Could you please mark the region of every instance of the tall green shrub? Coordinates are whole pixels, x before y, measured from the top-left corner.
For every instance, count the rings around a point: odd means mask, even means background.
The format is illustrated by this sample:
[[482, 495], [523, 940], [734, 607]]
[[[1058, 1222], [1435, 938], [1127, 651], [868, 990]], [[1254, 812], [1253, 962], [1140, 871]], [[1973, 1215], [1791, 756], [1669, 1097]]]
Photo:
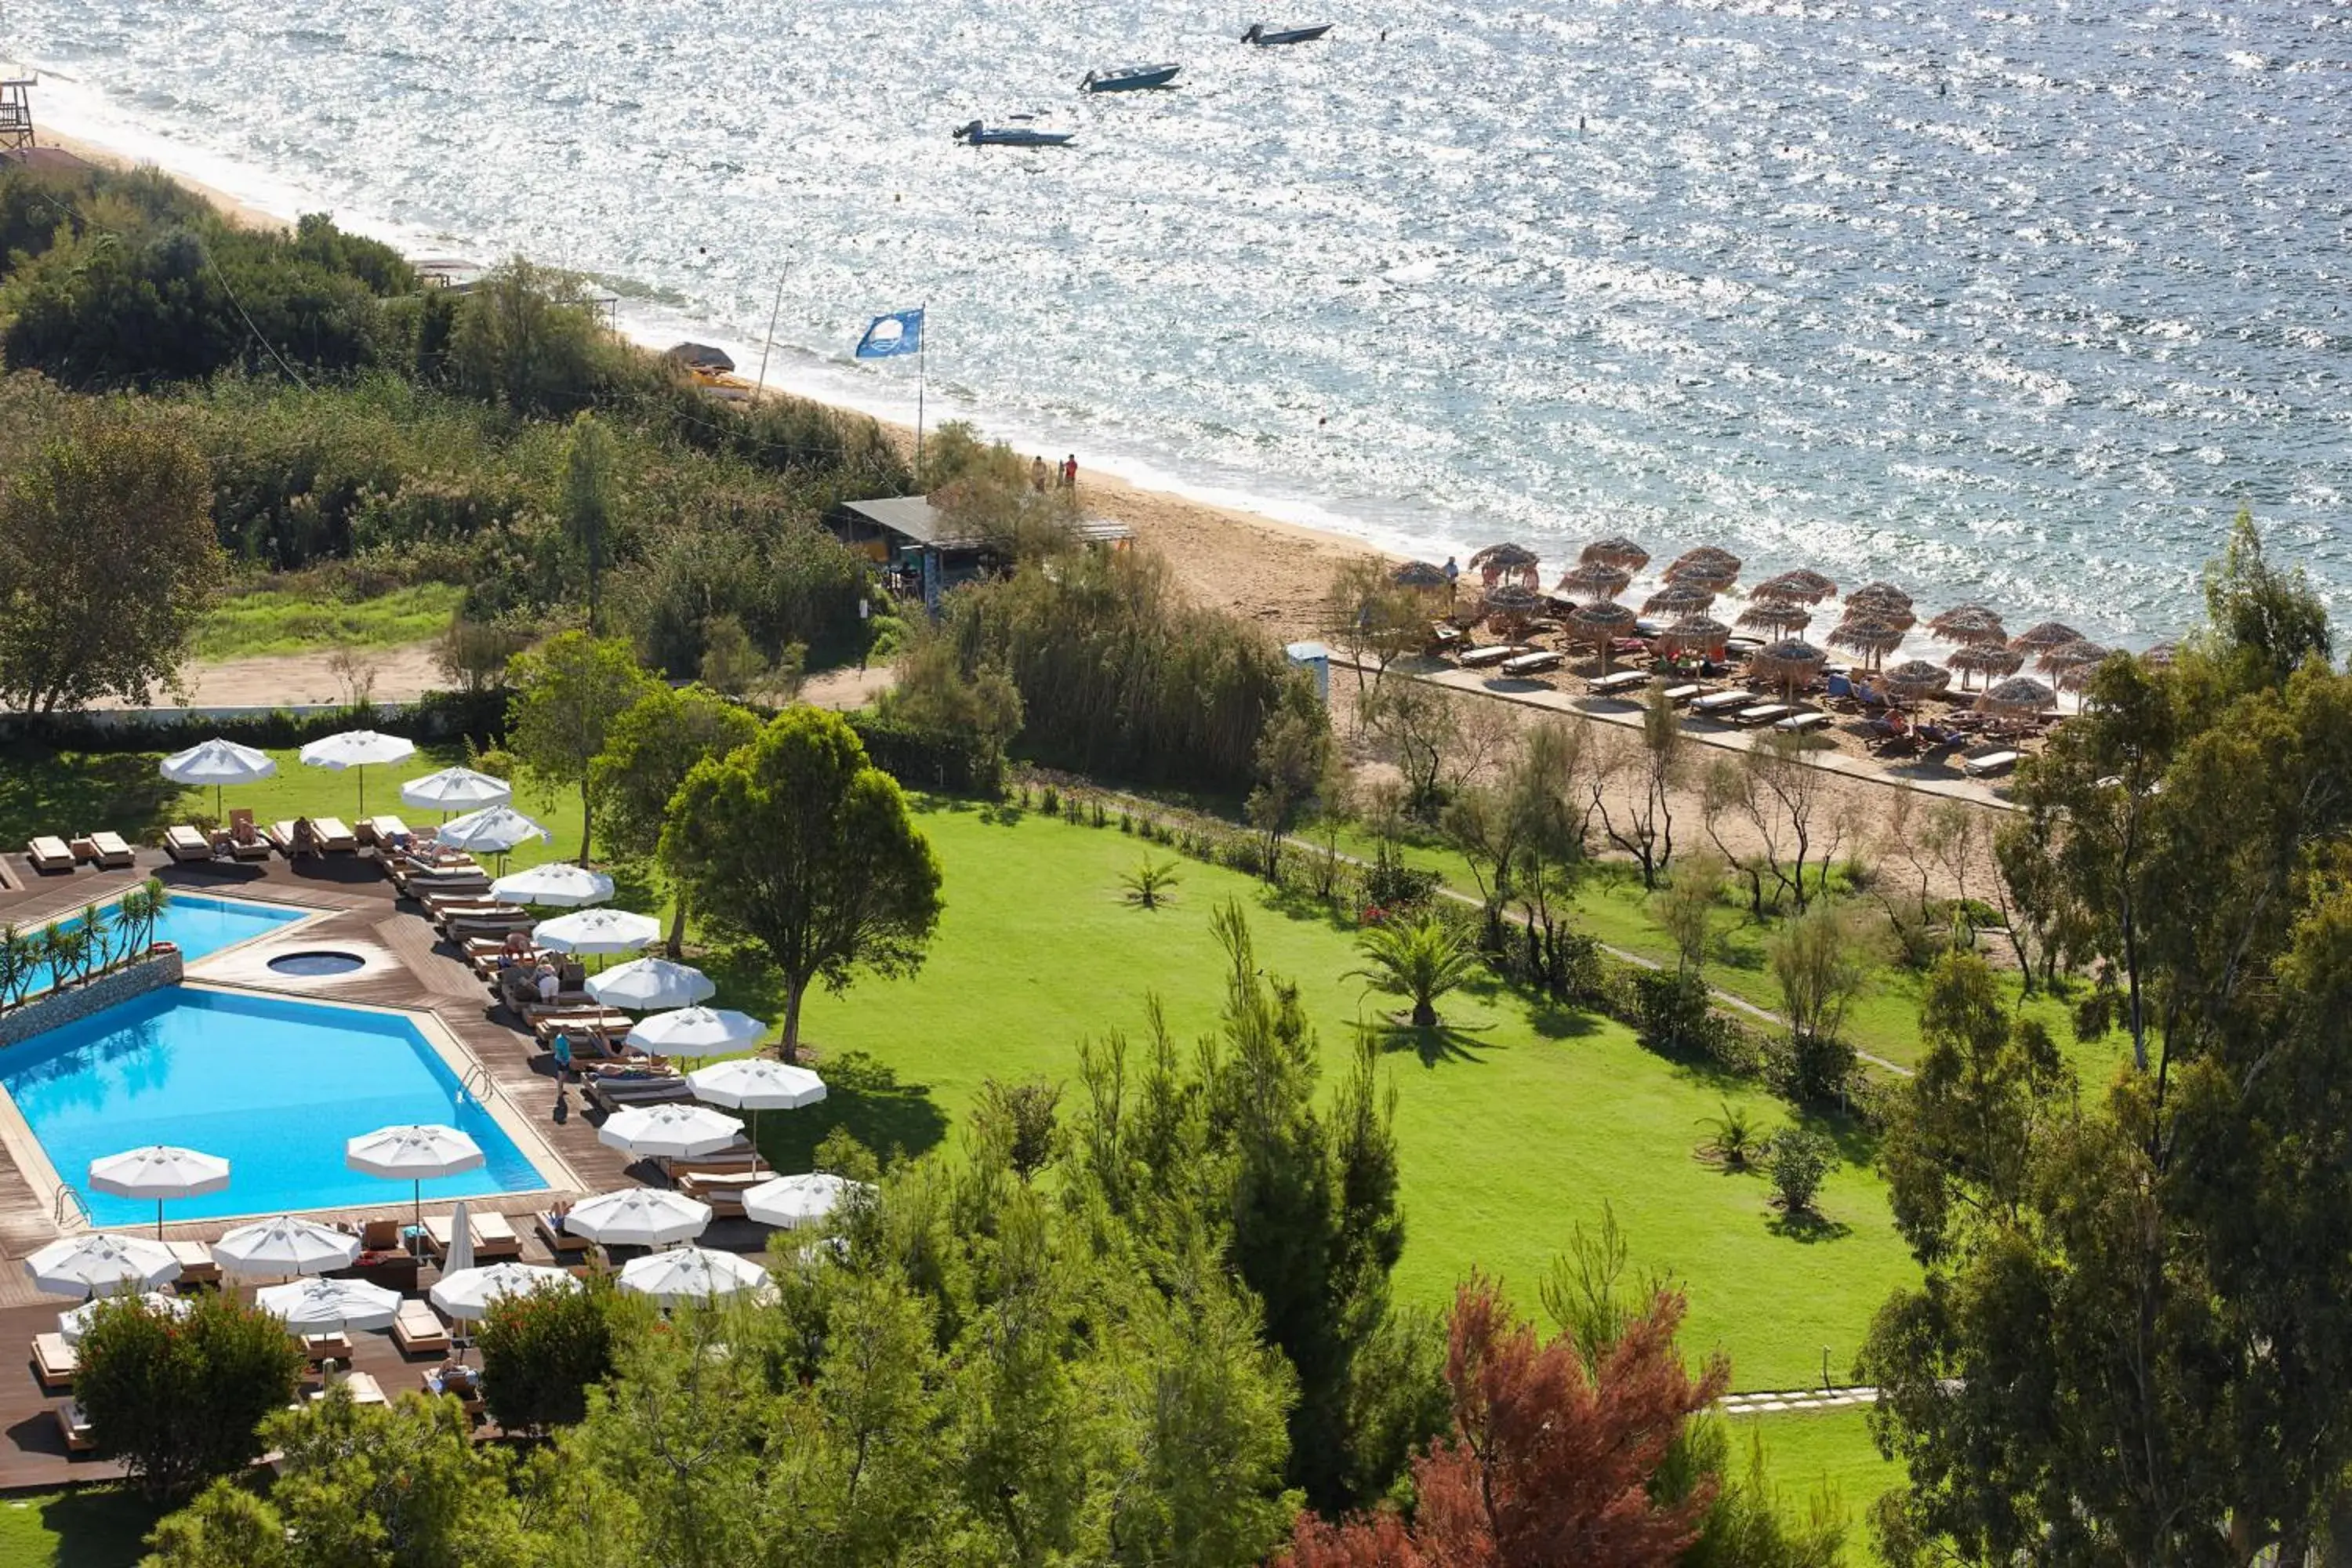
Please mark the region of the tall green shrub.
[[213, 1478], [238, 1472], [261, 1454], [260, 1423], [291, 1401], [305, 1359], [281, 1320], [222, 1291], [195, 1297], [183, 1318], [152, 1309], [136, 1297], [103, 1308], [79, 1343], [76, 1392], [103, 1451], [118, 1459], [151, 1499], [184, 1500]]

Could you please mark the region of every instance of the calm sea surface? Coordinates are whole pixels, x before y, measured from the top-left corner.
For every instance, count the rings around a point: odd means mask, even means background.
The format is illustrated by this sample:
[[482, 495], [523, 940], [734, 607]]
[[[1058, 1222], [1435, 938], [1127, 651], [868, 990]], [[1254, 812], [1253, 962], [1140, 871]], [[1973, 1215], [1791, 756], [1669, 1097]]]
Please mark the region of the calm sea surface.
[[[2352, 353], [2352, 6], [2318, 0], [2236, 0], [2198, 7], [2042, 0], [2009, 5], [1343, 0], [1265, 19], [1339, 23], [1328, 42], [1283, 51], [1244, 48], [1232, 0], [16, 0], [0, 17], [0, 47], [65, 75], [41, 100], [54, 118], [283, 205], [321, 206], [418, 246], [489, 259], [512, 251], [595, 273], [641, 326], [757, 344], [782, 279], [774, 378], [910, 417], [914, 366], [856, 367], [845, 355], [869, 312], [929, 305], [929, 408], [1118, 468], [1434, 552], [1515, 536], [1563, 559], [1599, 531], [1630, 531], [1661, 548], [1724, 542], [1753, 563], [1902, 581], [1932, 605], [1968, 596], [2144, 642], [2193, 615], [2196, 571], [2245, 504], [2339, 605], [2352, 590], [2345, 529]], [[1080, 133], [1058, 153], [956, 148], [955, 123], [1029, 110]], [[1180, 91], [1094, 100], [1072, 90], [1087, 68], [1135, 59], [1184, 61]]]

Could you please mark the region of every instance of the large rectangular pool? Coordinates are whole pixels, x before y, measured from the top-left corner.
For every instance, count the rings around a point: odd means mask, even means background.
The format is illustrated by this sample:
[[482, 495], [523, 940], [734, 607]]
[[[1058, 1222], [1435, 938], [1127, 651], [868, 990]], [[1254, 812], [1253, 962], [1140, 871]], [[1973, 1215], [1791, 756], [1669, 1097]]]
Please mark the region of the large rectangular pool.
[[[184, 959], [192, 962], [299, 920], [314, 911], [266, 903], [214, 898], [174, 891], [157, 921], [152, 941], [176, 942]], [[49, 964], [37, 965], [25, 994], [36, 994], [54, 987], [58, 977]], [[115, 903], [100, 905], [100, 917], [110, 924], [117, 911]], [[83, 921], [79, 914], [55, 924], [77, 929]]]
[[379, 1206], [405, 1214], [411, 1187], [345, 1167], [345, 1141], [386, 1125], [425, 1122], [452, 1124], [474, 1138], [487, 1156], [484, 1168], [424, 1184], [426, 1196], [441, 1200], [554, 1185], [531, 1163], [408, 1018], [395, 1014], [187, 986], [171, 986], [43, 1034], [0, 1054], [0, 1079], [63, 1182], [81, 1191], [100, 1226], [152, 1223], [153, 1204], [90, 1192], [87, 1166], [98, 1157], [152, 1143], [175, 1144], [226, 1158], [233, 1173], [225, 1191], [170, 1204], [167, 1217], [187, 1219], [328, 1207]]

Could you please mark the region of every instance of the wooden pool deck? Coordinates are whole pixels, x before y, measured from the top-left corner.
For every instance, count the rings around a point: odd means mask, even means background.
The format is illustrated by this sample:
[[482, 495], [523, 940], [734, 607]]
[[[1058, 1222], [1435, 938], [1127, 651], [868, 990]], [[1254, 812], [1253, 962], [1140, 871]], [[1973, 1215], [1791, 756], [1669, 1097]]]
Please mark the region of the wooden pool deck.
[[[144, 847], [130, 870], [36, 874], [19, 851], [7, 854], [0, 876], [0, 923], [37, 924], [108, 900], [152, 874], [177, 891], [251, 898], [313, 911], [317, 919], [192, 965], [189, 978], [322, 1002], [394, 1007], [430, 1016], [486, 1075], [496, 1095], [569, 1171], [561, 1193], [575, 1197], [635, 1184], [665, 1184], [663, 1172], [598, 1142], [600, 1115], [588, 1111], [575, 1086], [564, 1117], [554, 1116], [555, 1082], [520, 1024], [513, 1022], [414, 904], [401, 900], [369, 852], [306, 860], [182, 867]], [[21, 1260], [63, 1232], [37, 1180], [0, 1149], [0, 1345], [18, 1357], [14, 1373], [0, 1368], [0, 1491], [48, 1489], [115, 1476], [107, 1460], [68, 1457], [54, 1413], [64, 1397], [43, 1393], [29, 1362], [33, 1334], [56, 1329], [56, 1314], [73, 1302], [35, 1293]], [[437, 1357], [404, 1358], [386, 1333], [353, 1334], [354, 1362], [394, 1395], [419, 1387], [418, 1371]], [[321, 948], [353, 951], [369, 960], [363, 972], [347, 976], [294, 979], [275, 975], [261, 963], [269, 952]], [[467, 1200], [475, 1213], [492, 1208], [513, 1218], [528, 1262], [553, 1261], [528, 1217], [548, 1201], [546, 1193]], [[768, 1229], [744, 1221], [719, 1220], [705, 1234], [702, 1244], [757, 1255], [763, 1249]], [[305, 1211], [329, 1220], [408, 1214], [407, 1194], [386, 1182], [384, 1203], [363, 1210]], [[165, 1225], [168, 1238], [215, 1240], [236, 1221], [218, 1220]], [[419, 1285], [427, 1289], [438, 1276], [428, 1259]], [[447, 1199], [426, 1211], [448, 1212]], [[80, 1172], [61, 1178], [79, 1186]]]

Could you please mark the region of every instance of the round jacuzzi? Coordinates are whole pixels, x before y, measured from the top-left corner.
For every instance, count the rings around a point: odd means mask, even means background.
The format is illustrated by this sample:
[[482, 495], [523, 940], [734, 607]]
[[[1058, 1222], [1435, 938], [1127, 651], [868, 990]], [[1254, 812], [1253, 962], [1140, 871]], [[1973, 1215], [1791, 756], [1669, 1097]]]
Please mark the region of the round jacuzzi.
[[364, 968], [366, 960], [357, 954], [331, 951], [308, 951], [279, 955], [268, 960], [268, 967], [277, 973], [299, 977], [320, 977], [352, 973]]

